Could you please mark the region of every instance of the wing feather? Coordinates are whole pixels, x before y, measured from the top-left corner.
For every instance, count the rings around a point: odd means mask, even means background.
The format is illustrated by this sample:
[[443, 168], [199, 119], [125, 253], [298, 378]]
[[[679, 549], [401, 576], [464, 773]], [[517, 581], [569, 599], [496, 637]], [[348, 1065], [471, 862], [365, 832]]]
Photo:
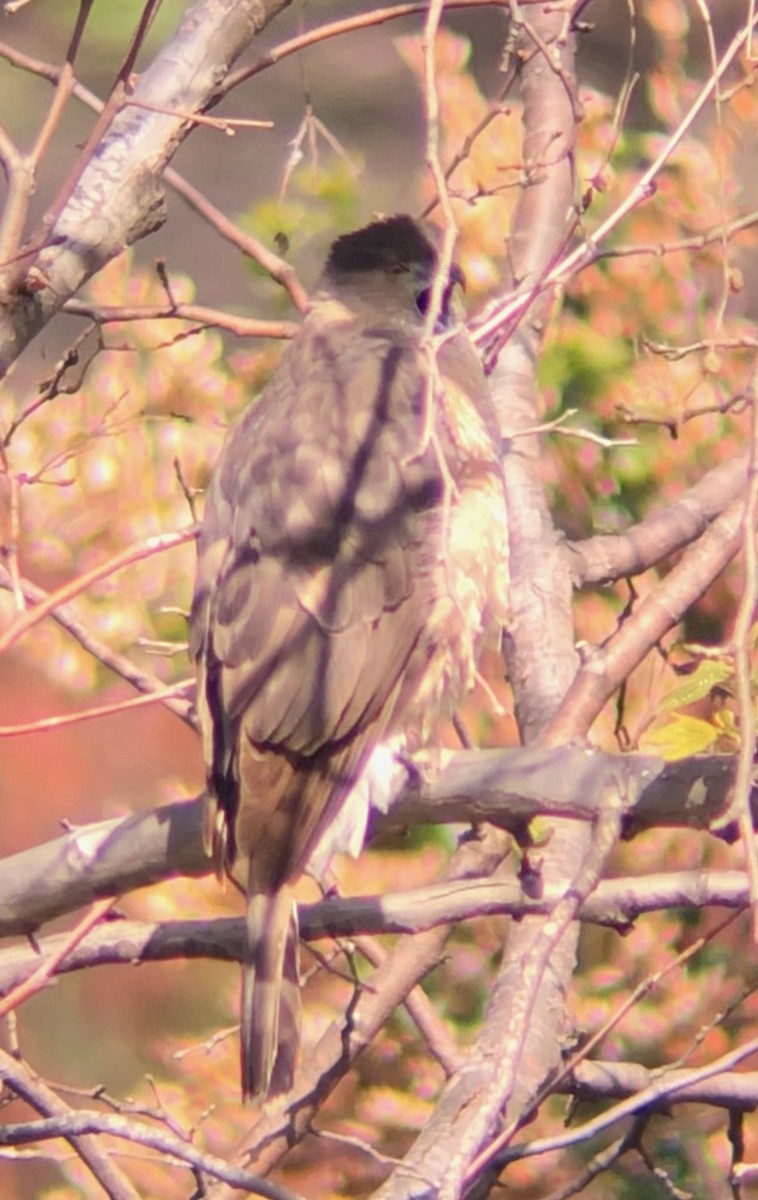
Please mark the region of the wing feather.
[[311, 316], [262, 395], [229, 436], [208, 494], [191, 622], [191, 652], [204, 663], [202, 705], [214, 726], [212, 779], [220, 803], [233, 823], [239, 801], [241, 753], [248, 789], [256, 777], [269, 794], [256, 797], [259, 829], [277, 824], [276, 812], [289, 820], [296, 800], [281, 763], [274, 788], [261, 777], [263, 753], [278, 752], [290, 763], [309, 767], [314, 796], [320, 779], [325, 799], [297, 805], [299, 829], [291, 838], [282, 872], [315, 840], [389, 720], [404, 675], [423, 635], [434, 601], [433, 545], [439, 546], [440, 469], [433, 448], [424, 447], [422, 388], [418, 351], [411, 339], [384, 331], [371, 338], [351, 321], [325, 329]]

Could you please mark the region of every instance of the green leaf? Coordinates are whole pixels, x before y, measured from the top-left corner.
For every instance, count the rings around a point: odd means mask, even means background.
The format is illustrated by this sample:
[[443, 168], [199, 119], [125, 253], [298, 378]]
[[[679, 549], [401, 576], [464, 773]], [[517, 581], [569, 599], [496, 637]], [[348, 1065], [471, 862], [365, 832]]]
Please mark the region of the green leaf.
[[732, 665], [726, 660], [708, 659], [700, 662], [696, 670], [666, 694], [661, 703], [661, 708], [667, 712], [684, 707], [708, 696], [713, 688], [731, 678], [732, 674]]
[[720, 738], [722, 742], [726, 739], [730, 740], [735, 747], [739, 747], [741, 741], [739, 728], [736, 721], [735, 715], [729, 708], [725, 707], [717, 712], [714, 716], [714, 723], [718, 730]]
[[713, 746], [720, 736], [720, 731], [709, 722], [689, 715], [681, 715], [663, 727], [652, 731], [645, 736], [647, 744], [656, 749], [664, 759], [673, 761], [704, 752]]

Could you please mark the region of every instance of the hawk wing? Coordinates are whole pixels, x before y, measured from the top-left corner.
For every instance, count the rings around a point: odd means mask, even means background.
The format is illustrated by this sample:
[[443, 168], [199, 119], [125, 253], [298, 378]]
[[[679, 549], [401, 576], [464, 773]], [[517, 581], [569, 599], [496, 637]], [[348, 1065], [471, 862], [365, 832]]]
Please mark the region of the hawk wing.
[[397, 329], [366, 329], [353, 320], [329, 321], [312, 313], [259, 399], [229, 436], [208, 494], [191, 622], [191, 654], [199, 663], [198, 705], [203, 709], [210, 786], [219, 807], [216, 850], [229, 865], [238, 851], [249, 855], [256, 888], [275, 888], [305, 866], [311, 849], [354, 782], [371, 747], [390, 727], [401, 688], [406, 695], [433, 649], [425, 645], [440, 558], [443, 476], [426, 424], [427, 388], [417, 343]]

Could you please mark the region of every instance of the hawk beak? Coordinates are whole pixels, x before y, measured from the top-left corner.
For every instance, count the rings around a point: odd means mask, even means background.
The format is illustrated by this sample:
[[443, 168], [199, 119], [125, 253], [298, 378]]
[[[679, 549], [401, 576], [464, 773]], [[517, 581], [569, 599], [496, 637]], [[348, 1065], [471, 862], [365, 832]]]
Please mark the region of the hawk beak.
[[451, 267], [449, 278], [451, 284], [458, 284], [465, 293], [466, 290], [466, 280], [464, 272], [458, 264], [453, 263]]

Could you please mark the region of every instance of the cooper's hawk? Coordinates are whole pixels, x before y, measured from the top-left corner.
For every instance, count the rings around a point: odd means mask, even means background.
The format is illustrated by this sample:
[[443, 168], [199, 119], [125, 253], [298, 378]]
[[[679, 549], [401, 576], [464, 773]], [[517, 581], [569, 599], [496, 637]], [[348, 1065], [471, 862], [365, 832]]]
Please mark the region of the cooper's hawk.
[[[266, 387], [229, 435], [208, 489], [191, 623], [191, 653], [198, 663], [198, 698], [210, 790], [209, 843], [219, 870], [230, 870], [237, 858], [248, 861], [247, 949], [243, 973], [241, 1050], [243, 1095], [279, 1092], [291, 1086], [298, 1040], [297, 926], [291, 889], [323, 832], [344, 804], [373, 747], [408, 723], [452, 707], [474, 678], [476, 655], [486, 628], [504, 617], [507, 535], [495, 416], [478, 356], [462, 330], [443, 339], [434, 358], [422, 336], [437, 260], [434, 240], [410, 217], [397, 215], [340, 238], [333, 244], [309, 313]], [[450, 308], [455, 272], [444, 290], [436, 333], [453, 326]]]

